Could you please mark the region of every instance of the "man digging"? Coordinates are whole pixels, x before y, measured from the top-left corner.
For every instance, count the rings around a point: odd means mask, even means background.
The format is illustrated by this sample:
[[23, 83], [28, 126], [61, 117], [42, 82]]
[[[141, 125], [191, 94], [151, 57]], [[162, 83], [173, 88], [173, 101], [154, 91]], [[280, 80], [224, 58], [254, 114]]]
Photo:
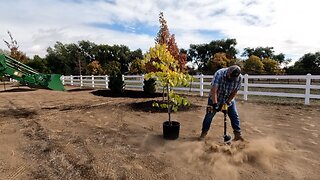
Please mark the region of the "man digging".
[[236, 107], [236, 103], [235, 99], [234, 99], [237, 93], [241, 86], [242, 80], [241, 70], [239, 66], [234, 65], [227, 68], [220, 69], [215, 73], [213, 78], [211, 82], [211, 90], [209, 94], [207, 111], [203, 121], [201, 134], [198, 140], [203, 140], [209, 131], [212, 120], [216, 113], [219, 112], [224, 104], [228, 105], [227, 113], [231, 121], [231, 125], [234, 133], [234, 137], [233, 141], [239, 141], [237, 140], [245, 141], [241, 135], [240, 121]]

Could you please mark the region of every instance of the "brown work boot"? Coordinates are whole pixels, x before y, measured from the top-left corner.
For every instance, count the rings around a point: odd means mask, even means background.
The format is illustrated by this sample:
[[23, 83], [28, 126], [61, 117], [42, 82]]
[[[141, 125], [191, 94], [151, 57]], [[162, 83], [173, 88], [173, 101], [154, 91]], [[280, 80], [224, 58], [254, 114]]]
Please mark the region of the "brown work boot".
[[243, 141], [244, 141], [244, 139], [241, 134], [240, 132], [234, 132], [234, 137], [233, 141], [240, 141], [238, 140]]
[[204, 139], [208, 132], [206, 131], [202, 131], [202, 132], [199, 138], [198, 137], [198, 141], [199, 139], [200, 141]]

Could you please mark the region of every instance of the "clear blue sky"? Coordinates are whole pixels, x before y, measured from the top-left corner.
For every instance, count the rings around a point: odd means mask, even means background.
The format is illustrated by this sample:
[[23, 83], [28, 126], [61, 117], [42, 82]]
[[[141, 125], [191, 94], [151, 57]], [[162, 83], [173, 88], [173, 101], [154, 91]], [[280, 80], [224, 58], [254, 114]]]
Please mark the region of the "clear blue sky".
[[[57, 40], [63, 43], [76, 43], [80, 40], [89, 40], [97, 44], [123, 44], [134, 50], [139, 48], [145, 51], [154, 45], [154, 39], [159, 29], [158, 15], [160, 11], [164, 12], [164, 16], [168, 24], [170, 33], [176, 35], [176, 41], [179, 47], [188, 49], [190, 44], [208, 43], [213, 40], [225, 38], [236, 38], [238, 43], [236, 47], [241, 52], [245, 47], [270, 46], [274, 47], [275, 53], [283, 53], [288, 57], [296, 60], [306, 53], [320, 51], [320, 25], [317, 19], [320, 15], [319, 7], [320, 3], [315, 0], [306, 0], [302, 1], [294, 0], [195, 0], [73, 0], [0, 0], [2, 7], [0, 13], [0, 39], [10, 40], [7, 34], [8, 29], [17, 41], [21, 51], [26, 53], [30, 57], [36, 54], [44, 56], [48, 47], [54, 45]], [[5, 43], [0, 43], [0, 49], [7, 49]]]

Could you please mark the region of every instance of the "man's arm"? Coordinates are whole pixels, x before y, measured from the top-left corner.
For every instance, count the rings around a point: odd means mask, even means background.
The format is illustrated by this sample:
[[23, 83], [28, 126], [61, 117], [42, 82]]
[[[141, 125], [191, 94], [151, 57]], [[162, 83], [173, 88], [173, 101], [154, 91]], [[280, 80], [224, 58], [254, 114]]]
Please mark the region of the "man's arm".
[[230, 94], [229, 98], [228, 98], [226, 103], [229, 104], [232, 100], [232, 98], [233, 100], [236, 95], [238, 91], [239, 90], [235, 90]]
[[213, 104], [217, 103], [217, 90], [218, 88], [214, 86], [213, 87], [212, 85], [211, 90], [210, 92], [213, 103]]

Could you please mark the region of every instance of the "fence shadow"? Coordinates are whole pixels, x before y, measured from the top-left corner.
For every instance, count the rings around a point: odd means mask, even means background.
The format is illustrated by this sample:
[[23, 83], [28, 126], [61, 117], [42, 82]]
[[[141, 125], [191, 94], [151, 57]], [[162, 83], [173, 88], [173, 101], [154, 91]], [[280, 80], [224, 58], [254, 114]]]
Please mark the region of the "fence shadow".
[[8, 89], [0, 91], [0, 92], [4, 93], [5, 92], [26, 92], [31, 91], [35, 91], [38, 89], [32, 88], [11, 88], [9, 89]]

